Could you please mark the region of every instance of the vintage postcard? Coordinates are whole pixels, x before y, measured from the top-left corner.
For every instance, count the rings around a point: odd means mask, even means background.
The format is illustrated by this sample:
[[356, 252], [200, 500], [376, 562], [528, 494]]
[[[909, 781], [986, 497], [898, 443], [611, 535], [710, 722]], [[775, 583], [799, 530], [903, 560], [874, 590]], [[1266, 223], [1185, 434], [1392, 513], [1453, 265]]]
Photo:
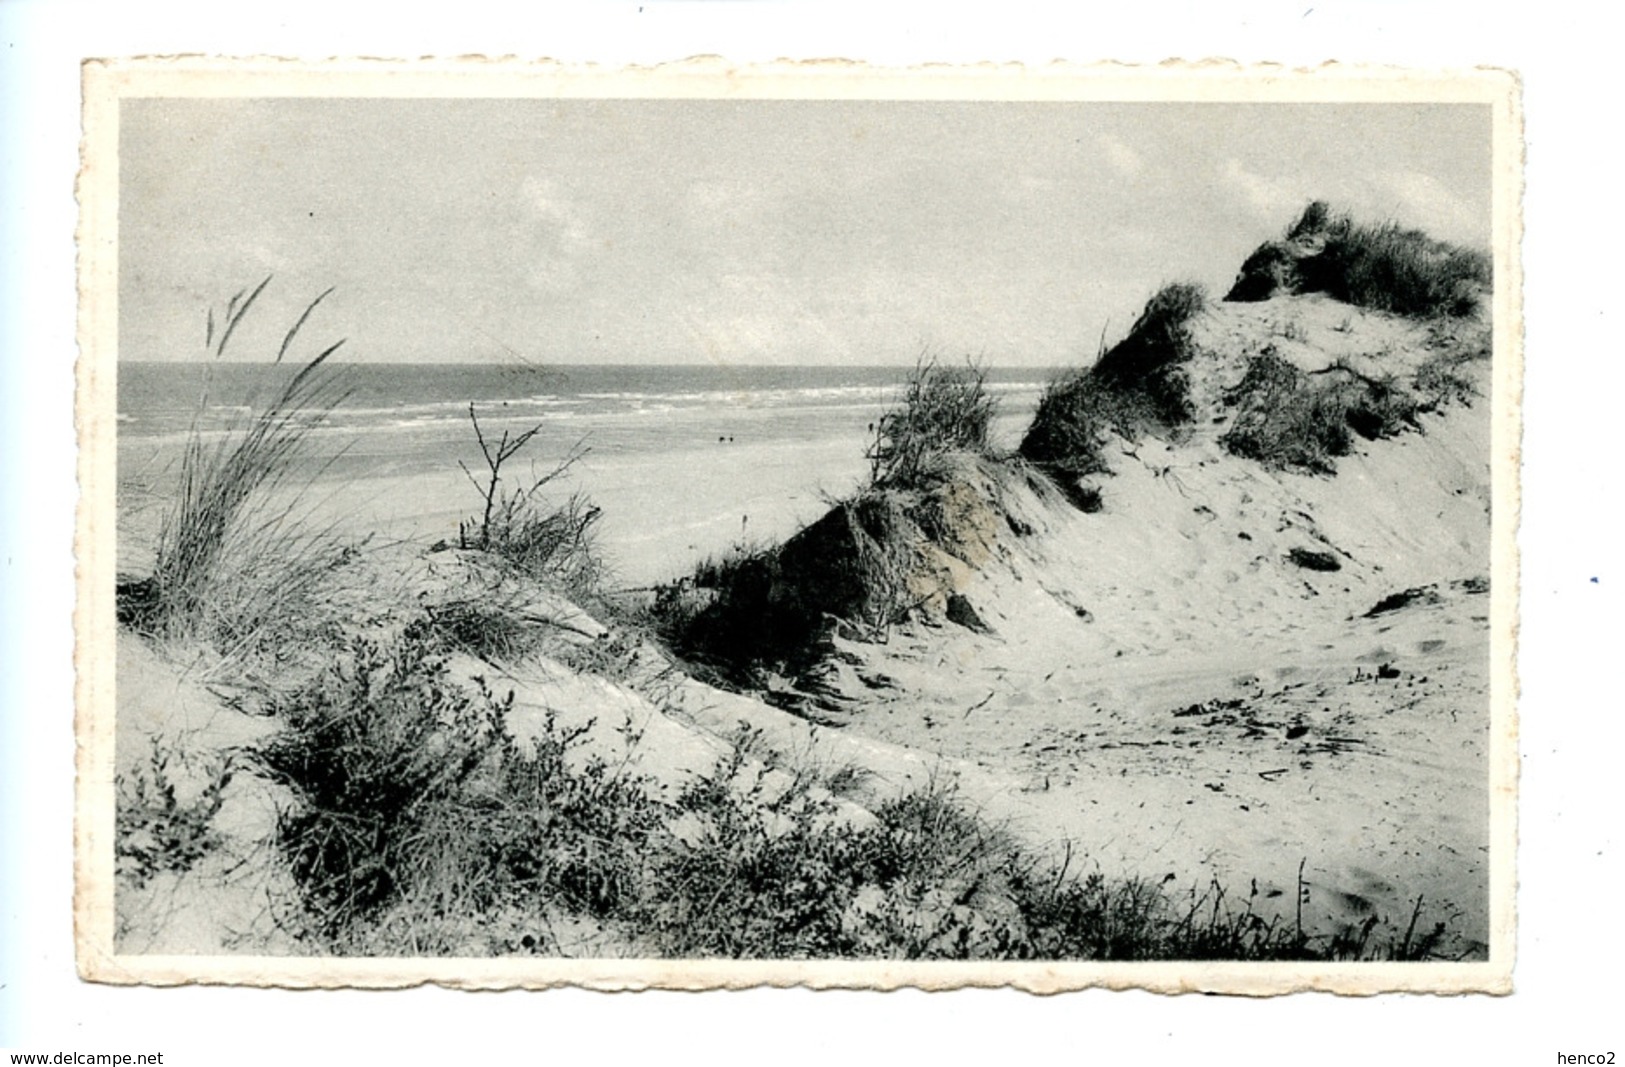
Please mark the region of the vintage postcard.
[[625, 70], [488, 60], [297, 62], [190, 58], [86, 63], [80, 238], [77, 947], [82, 976], [111, 983], [596, 988], [1082, 986], [1237, 992], [1510, 991], [1515, 915], [1521, 132], [1517, 78], [1505, 72], [1195, 65], [884, 70], [837, 62], [740, 68], [712, 59]]

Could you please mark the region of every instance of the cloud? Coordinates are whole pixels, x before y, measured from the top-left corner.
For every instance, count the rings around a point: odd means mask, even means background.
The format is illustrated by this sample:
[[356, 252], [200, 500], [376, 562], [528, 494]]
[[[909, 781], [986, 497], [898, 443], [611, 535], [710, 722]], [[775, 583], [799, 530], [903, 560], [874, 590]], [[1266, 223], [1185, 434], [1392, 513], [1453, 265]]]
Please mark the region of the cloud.
[[1391, 221], [1421, 229], [1438, 238], [1478, 245], [1489, 243], [1490, 206], [1487, 199], [1463, 193], [1431, 174], [1409, 169], [1364, 174], [1324, 173], [1314, 180], [1301, 174], [1284, 180], [1265, 176], [1247, 168], [1239, 159], [1229, 158], [1220, 169], [1221, 186], [1241, 209], [1268, 226], [1283, 226], [1311, 199], [1327, 199], [1334, 207], [1351, 213], [1356, 220], [1373, 223]]
[[705, 229], [728, 224], [738, 225], [750, 222], [765, 205], [767, 198], [762, 189], [754, 184], [735, 178], [697, 180], [688, 185], [685, 196], [687, 214], [692, 223]]
[[846, 356], [850, 349], [850, 338], [816, 306], [813, 296], [776, 275], [745, 272], [730, 272], [703, 279], [690, 279], [690, 290], [665, 309], [672, 321], [681, 321], [690, 352], [715, 362], [748, 363], [773, 363], [794, 362], [812, 357]]
[[1435, 177], [1415, 171], [1403, 171], [1380, 180], [1383, 191], [1394, 203], [1393, 214], [1402, 220], [1417, 226], [1439, 237], [1475, 244], [1488, 244], [1489, 209], [1487, 204], [1475, 205], [1462, 196], [1451, 191]]
[[1277, 181], [1271, 180], [1248, 169], [1237, 159], [1231, 156], [1223, 165], [1220, 175], [1221, 181], [1234, 194], [1240, 197], [1244, 204], [1255, 216], [1268, 221], [1283, 219], [1305, 199], [1300, 193]]
[[1144, 168], [1144, 161], [1139, 153], [1117, 138], [1108, 134], [1097, 136], [1097, 144], [1107, 163], [1121, 176], [1130, 178], [1137, 177]]
[[558, 181], [545, 175], [532, 175], [522, 183], [520, 194], [523, 224], [527, 228], [525, 245], [531, 262], [527, 277], [530, 284], [545, 291], [560, 293], [576, 289], [580, 283], [580, 265], [594, 245], [592, 232], [584, 212], [576, 200], [568, 195]]

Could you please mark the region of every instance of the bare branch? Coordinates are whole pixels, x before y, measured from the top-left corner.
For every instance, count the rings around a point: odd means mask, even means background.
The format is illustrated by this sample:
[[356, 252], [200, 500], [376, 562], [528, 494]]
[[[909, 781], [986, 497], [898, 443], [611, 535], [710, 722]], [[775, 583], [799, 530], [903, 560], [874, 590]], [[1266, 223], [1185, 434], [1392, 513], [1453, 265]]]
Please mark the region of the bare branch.
[[485, 489], [473, 475], [465, 462], [459, 460], [457, 464], [477, 490], [484, 494]]

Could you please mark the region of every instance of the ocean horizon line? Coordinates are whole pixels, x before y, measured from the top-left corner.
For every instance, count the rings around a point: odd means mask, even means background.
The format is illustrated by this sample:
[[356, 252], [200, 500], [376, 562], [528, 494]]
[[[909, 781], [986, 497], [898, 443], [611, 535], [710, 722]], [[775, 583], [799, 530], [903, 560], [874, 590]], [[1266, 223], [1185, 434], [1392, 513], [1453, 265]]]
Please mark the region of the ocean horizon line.
[[[526, 360], [500, 360], [342, 359], [336, 354], [327, 361], [328, 366], [383, 367], [387, 366], [474, 369], [552, 369], [557, 368], [634, 369], [803, 370], [905, 371], [921, 366], [921, 361], [841, 362], [817, 361], [801, 362], [636, 361], [574, 361], [545, 362]], [[119, 366], [230, 366], [251, 367], [300, 366], [307, 361], [285, 358], [280, 361], [269, 359], [223, 359], [202, 356], [172, 359], [122, 357], [117, 361]], [[1047, 372], [1070, 369], [1082, 363], [999, 363], [983, 359], [939, 358], [933, 361], [938, 365], [955, 366], [968, 362], [987, 370]]]

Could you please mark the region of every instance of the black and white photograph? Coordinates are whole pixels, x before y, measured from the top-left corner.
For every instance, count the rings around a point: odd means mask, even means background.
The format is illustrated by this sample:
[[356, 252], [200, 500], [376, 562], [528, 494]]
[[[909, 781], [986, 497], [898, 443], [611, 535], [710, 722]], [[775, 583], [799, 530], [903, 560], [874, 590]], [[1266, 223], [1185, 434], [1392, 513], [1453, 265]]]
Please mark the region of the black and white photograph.
[[1504, 992], [1511, 977], [1519, 342], [1517, 89], [1508, 75], [1155, 70], [831, 72], [695, 64], [639, 73], [475, 64], [223, 64], [127, 60], [88, 65], [81, 231], [78, 967], [92, 981], [333, 985], [858, 986]]

